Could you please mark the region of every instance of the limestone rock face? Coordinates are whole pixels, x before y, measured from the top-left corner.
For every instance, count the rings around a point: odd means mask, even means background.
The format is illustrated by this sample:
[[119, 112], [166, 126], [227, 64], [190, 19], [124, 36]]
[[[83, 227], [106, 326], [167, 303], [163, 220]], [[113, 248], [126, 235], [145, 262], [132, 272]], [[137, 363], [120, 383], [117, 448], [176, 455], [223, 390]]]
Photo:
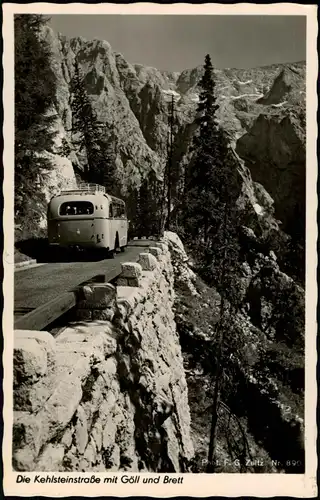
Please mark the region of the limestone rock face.
[[[305, 62], [292, 64], [282, 64], [250, 69], [237, 69], [231, 68], [214, 70], [215, 84], [216, 82], [215, 92], [219, 106], [218, 117], [223, 127], [230, 133], [231, 138], [234, 142], [249, 129], [257, 116], [267, 108], [272, 109], [272, 105], [280, 106], [305, 102]], [[172, 88], [182, 97], [177, 106], [177, 113], [181, 109], [185, 115], [195, 109], [199, 94], [198, 83], [202, 75], [203, 69], [200, 65], [199, 67], [181, 72]]]
[[168, 245], [170, 249], [172, 255], [172, 259], [175, 278], [175, 284], [187, 289], [192, 295], [199, 295], [194, 285], [194, 283], [196, 276], [194, 272], [190, 269], [189, 264], [189, 259], [186, 253], [182, 242], [177, 234], [173, 232], [169, 231], [164, 231], [164, 240]]
[[[126, 93], [132, 94], [132, 88], [142, 87], [134, 68], [113, 52], [108, 42], [99, 40], [89, 41], [79, 38], [69, 40], [61, 35], [55, 35], [50, 28], [46, 28], [44, 35], [52, 49], [52, 64], [58, 79], [57, 99], [58, 103], [58, 112], [66, 130], [70, 131], [72, 122], [72, 112], [70, 106], [70, 96], [69, 87], [73, 74], [74, 61], [77, 60], [84, 76], [87, 89], [100, 122], [105, 124], [107, 130], [115, 134], [117, 138], [117, 165], [123, 179], [123, 195], [130, 186], [139, 186], [144, 177], [153, 169], [159, 176], [163, 168], [162, 162], [157, 154], [148, 144], [142, 132], [137, 118], [131, 108], [132, 101], [129, 100]], [[83, 160], [79, 157], [80, 165]]]
[[[243, 227], [243, 234], [249, 243], [249, 252], [244, 252], [245, 259], [235, 272], [234, 283], [241, 307], [232, 313], [224, 333], [224, 355], [225, 385], [221, 392], [221, 400], [230, 406], [238, 417], [246, 415], [248, 419], [243, 429], [247, 436], [251, 435], [255, 438], [250, 440], [250, 453], [256, 457], [263, 457], [264, 472], [277, 472], [271, 460], [280, 455], [286, 460], [294, 452], [302, 462], [304, 455], [304, 427], [303, 423], [304, 407], [304, 336], [305, 320], [304, 291], [295, 281], [282, 271], [274, 253], [259, 247], [259, 239], [252, 229]], [[191, 432], [195, 450], [193, 472], [205, 472], [205, 468], [210, 432], [210, 420], [204, 410], [212, 404], [212, 379], [207, 373], [215, 374], [212, 360], [216, 353], [216, 327], [220, 318], [221, 297], [214, 287], [214, 278], [210, 288], [196, 274], [192, 282], [193, 287], [188, 286], [187, 275], [193, 274], [180, 241], [174, 233], [166, 232], [165, 237], [171, 251], [174, 272], [175, 292], [175, 319], [185, 362], [189, 394], [189, 403], [191, 415]], [[231, 427], [225, 427], [226, 418], [234, 418], [221, 407], [218, 414], [217, 452], [222, 464], [225, 455], [227, 465], [221, 465], [217, 472], [240, 472], [239, 462], [230, 459], [230, 435], [239, 436], [241, 432], [234, 432]], [[289, 470], [290, 464], [289, 458], [285, 470]], [[251, 405], [255, 400], [259, 404]]]
[[281, 70], [281, 71], [275, 79], [271, 88], [258, 102], [266, 105], [271, 104], [279, 107], [289, 100], [292, 102], [294, 101], [301, 102], [301, 94], [305, 94], [303, 68], [298, 66], [288, 66]]
[[61, 191], [59, 190], [73, 189], [77, 187], [77, 184], [72, 163], [68, 158], [55, 154], [47, 152], [45, 156], [48, 158], [52, 167], [47, 171], [42, 174], [44, 182], [42, 184], [42, 188], [48, 202], [54, 194], [55, 195]]
[[262, 184], [274, 200], [275, 213], [277, 217], [283, 224], [284, 230], [290, 231], [292, 225], [297, 217], [304, 217], [305, 197], [305, 172], [306, 144], [304, 111], [298, 109], [289, 113], [278, 112], [274, 114], [262, 114], [256, 119], [249, 132], [243, 135], [237, 142], [237, 151], [249, 167], [254, 181]]

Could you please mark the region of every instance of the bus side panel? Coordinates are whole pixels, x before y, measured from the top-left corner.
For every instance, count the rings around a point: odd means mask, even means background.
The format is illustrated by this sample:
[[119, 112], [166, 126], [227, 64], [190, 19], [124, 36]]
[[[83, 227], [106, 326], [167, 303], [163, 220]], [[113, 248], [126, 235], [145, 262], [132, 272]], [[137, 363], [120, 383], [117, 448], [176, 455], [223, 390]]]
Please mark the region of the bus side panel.
[[109, 230], [110, 222], [108, 219], [102, 218], [97, 218], [95, 221], [95, 242], [97, 247], [106, 248], [111, 249], [110, 244], [111, 246], [112, 242], [110, 239]]
[[115, 247], [116, 234], [117, 230], [116, 226], [116, 222], [114, 219], [102, 218], [95, 218], [95, 224], [94, 235], [93, 246], [100, 248], [107, 248], [112, 251]]
[[118, 233], [119, 247], [121, 247], [126, 246], [127, 242], [126, 234], [127, 234], [126, 230], [126, 226], [127, 222], [126, 219], [114, 218], [116, 219], [111, 220], [112, 232], [111, 230], [113, 240], [111, 240], [114, 248], [117, 233]]
[[110, 250], [114, 250], [115, 249], [116, 235], [117, 230], [116, 227], [116, 220], [114, 219], [109, 219], [109, 236], [110, 246]]
[[107, 218], [103, 220], [104, 238], [104, 247], [109, 249], [110, 251], [112, 248], [113, 243], [112, 240], [110, 238], [110, 219]]
[[119, 241], [120, 247], [123, 247], [127, 245], [127, 238], [128, 226], [127, 219], [121, 219], [120, 223], [119, 234]]

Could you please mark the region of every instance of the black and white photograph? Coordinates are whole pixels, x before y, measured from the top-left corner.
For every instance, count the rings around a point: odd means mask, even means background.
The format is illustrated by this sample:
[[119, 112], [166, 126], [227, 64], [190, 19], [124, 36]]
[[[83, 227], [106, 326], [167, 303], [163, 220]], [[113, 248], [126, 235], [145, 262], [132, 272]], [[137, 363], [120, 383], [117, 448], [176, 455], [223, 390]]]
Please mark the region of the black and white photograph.
[[[315, 493], [315, 400], [308, 396], [315, 387], [316, 339], [315, 305], [316, 171], [315, 141], [316, 107], [310, 104], [315, 85], [312, 68], [316, 39], [307, 34], [316, 24], [316, 8], [276, 11], [262, 5], [247, 13], [232, 5], [218, 11], [186, 11], [158, 5], [157, 14], [145, 8], [121, 11], [120, 4], [109, 13], [97, 5], [81, 9], [50, 4], [28, 4], [10, 12], [11, 31], [4, 43], [12, 43], [11, 59], [12, 87], [7, 101], [4, 93], [5, 116], [12, 118], [11, 134], [5, 135], [5, 219], [4, 288], [7, 322], [6, 357], [12, 421], [6, 422], [9, 472], [14, 483], [8, 491], [61, 491], [92, 495], [99, 486], [105, 496], [119, 492], [153, 494], [200, 494], [202, 483], [222, 480], [235, 486], [259, 478], [271, 487], [272, 480], [309, 482], [306, 497]], [[12, 299], [5, 299], [12, 278]], [[208, 486], [203, 495], [212, 495], [214, 486]]]

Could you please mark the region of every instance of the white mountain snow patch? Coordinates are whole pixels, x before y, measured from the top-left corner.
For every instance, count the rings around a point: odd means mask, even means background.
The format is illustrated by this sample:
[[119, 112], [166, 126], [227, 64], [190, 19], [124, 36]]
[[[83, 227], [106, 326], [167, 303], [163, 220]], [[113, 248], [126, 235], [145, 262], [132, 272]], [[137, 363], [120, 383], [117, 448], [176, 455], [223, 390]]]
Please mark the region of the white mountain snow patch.
[[234, 100], [239, 99], [245, 97], [255, 97], [259, 98], [264, 96], [263, 95], [262, 93], [256, 93], [254, 94], [244, 94], [237, 96], [231, 96], [230, 99]]
[[181, 97], [181, 95], [177, 92], [173, 90], [162, 90], [163, 93], [168, 96], [172, 96], [176, 99], [174, 100], [179, 100]]
[[195, 102], [199, 102], [200, 98], [199, 99], [199, 95], [194, 93], [195, 94], [190, 94], [189, 97], [191, 101]]
[[283, 105], [287, 103], [287, 101], [283, 101], [283, 102], [275, 104], [272, 104], [271, 107], [276, 108], [282, 107]]
[[237, 82], [242, 85], [243, 85], [247, 84], [252, 83], [252, 79], [250, 80], [246, 80], [248, 81], [243, 82], [239, 80]]
[[263, 213], [263, 209], [258, 203], [254, 203], [256, 204], [253, 204], [253, 207], [255, 211], [258, 215], [261, 215]]
[[229, 96], [221, 95], [220, 98], [223, 99], [230, 98], [228, 99], [235, 100], [240, 99], [244, 97], [254, 97], [258, 98], [263, 97], [263, 94], [261, 93], [253, 93], [251, 94], [243, 94], [236, 96]]

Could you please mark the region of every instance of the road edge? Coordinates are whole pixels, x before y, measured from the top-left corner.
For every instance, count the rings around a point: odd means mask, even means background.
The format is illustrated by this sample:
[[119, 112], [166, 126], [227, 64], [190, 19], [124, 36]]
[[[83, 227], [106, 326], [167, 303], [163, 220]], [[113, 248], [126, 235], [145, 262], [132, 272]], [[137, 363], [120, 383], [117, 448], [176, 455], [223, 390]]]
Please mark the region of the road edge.
[[14, 268], [15, 270], [18, 269], [32, 265], [37, 263], [36, 259], [29, 259], [31, 260], [24, 261], [17, 263], [14, 264]]

